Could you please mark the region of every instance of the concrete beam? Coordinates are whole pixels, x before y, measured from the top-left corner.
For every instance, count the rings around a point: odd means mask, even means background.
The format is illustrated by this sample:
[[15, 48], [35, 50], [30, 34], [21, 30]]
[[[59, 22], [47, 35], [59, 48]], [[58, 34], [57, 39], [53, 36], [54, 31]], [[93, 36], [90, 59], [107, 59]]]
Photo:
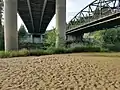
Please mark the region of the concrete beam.
[[39, 30], [40, 32], [41, 27], [44, 14], [47, 3], [48, 0], [44, 0], [44, 3], [41, 16], [40, 19], [40, 23]]
[[17, 0], [4, 0], [4, 33], [5, 45], [5, 49], [6, 51], [13, 50], [17, 50], [18, 48], [18, 38], [17, 23]]
[[57, 32], [56, 30], [57, 35], [56, 40], [56, 47], [58, 48], [59, 47], [63, 47], [65, 43], [65, 39], [66, 35], [65, 36], [66, 26], [66, 0], [56, 0], [56, 28]]
[[33, 18], [31, 9], [30, 0], [27, 0], [28, 7], [29, 9], [30, 17], [31, 19], [33, 32], [34, 32], [35, 28], [33, 22]]

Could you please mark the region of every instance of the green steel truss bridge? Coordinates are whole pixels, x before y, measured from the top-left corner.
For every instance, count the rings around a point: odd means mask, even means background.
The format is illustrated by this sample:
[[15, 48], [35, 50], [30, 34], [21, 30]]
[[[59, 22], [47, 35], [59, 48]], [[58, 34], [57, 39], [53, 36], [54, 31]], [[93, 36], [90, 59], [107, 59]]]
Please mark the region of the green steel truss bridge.
[[84, 8], [72, 19], [71, 20], [68, 24], [67, 27], [66, 35], [71, 35], [75, 34], [73, 35], [84, 33], [92, 32], [98, 30], [103, 30], [103, 29], [115, 27], [115, 26], [120, 25], [120, 0], [95, 0]]

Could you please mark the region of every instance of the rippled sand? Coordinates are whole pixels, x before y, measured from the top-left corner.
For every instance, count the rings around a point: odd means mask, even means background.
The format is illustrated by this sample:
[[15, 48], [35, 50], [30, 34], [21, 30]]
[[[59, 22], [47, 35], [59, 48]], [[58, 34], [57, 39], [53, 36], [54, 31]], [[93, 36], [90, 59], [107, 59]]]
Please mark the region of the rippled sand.
[[81, 54], [75, 54], [55, 55], [48, 56], [34, 57], [24, 57], [16, 58], [4, 59], [0, 59], [0, 90], [120, 90], [120, 57], [112, 57], [94, 56], [94, 54], [88, 54], [90, 53], [85, 54], [79, 53]]

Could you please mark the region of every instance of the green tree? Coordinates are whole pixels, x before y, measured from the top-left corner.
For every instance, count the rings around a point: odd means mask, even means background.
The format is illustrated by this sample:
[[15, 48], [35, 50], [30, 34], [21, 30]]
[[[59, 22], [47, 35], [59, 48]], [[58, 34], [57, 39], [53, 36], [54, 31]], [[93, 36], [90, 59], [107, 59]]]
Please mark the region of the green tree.
[[115, 27], [117, 28], [113, 28], [99, 31], [93, 32], [92, 35], [93, 35], [95, 40], [99, 41], [99, 45], [103, 46], [104, 47], [110, 49], [108, 50], [116, 51], [120, 51], [120, 45], [119, 47], [120, 43], [120, 27]]
[[120, 43], [120, 29], [119, 31], [120, 28], [112, 28], [114, 29], [109, 29], [104, 32], [102, 36], [103, 36], [104, 43], [111, 44], [113, 44]]
[[21, 42], [26, 38], [27, 34], [26, 30], [24, 26], [25, 25], [21, 25], [19, 30], [18, 33], [18, 41]]
[[48, 31], [47, 32], [45, 36], [45, 43], [46, 43], [51, 47], [55, 47], [56, 39], [56, 29], [54, 27], [52, 30]]
[[99, 31], [94, 32], [90, 35], [94, 36], [94, 38], [104, 44], [111, 44], [120, 43], [120, 27], [116, 27], [118, 28], [113, 28]]
[[18, 33], [18, 37], [20, 38], [24, 38], [27, 34], [26, 30], [24, 26], [25, 25], [21, 25], [19, 30]]

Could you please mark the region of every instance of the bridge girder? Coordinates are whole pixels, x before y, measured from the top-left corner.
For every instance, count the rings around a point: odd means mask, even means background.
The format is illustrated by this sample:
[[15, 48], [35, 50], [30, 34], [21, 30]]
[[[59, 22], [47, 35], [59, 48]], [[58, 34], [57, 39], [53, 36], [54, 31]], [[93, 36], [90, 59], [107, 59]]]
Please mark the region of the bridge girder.
[[55, 0], [18, 0], [18, 12], [20, 16], [25, 24], [27, 28], [29, 33], [42, 33], [40, 34], [44, 33], [49, 23], [53, 17], [55, 13]]

